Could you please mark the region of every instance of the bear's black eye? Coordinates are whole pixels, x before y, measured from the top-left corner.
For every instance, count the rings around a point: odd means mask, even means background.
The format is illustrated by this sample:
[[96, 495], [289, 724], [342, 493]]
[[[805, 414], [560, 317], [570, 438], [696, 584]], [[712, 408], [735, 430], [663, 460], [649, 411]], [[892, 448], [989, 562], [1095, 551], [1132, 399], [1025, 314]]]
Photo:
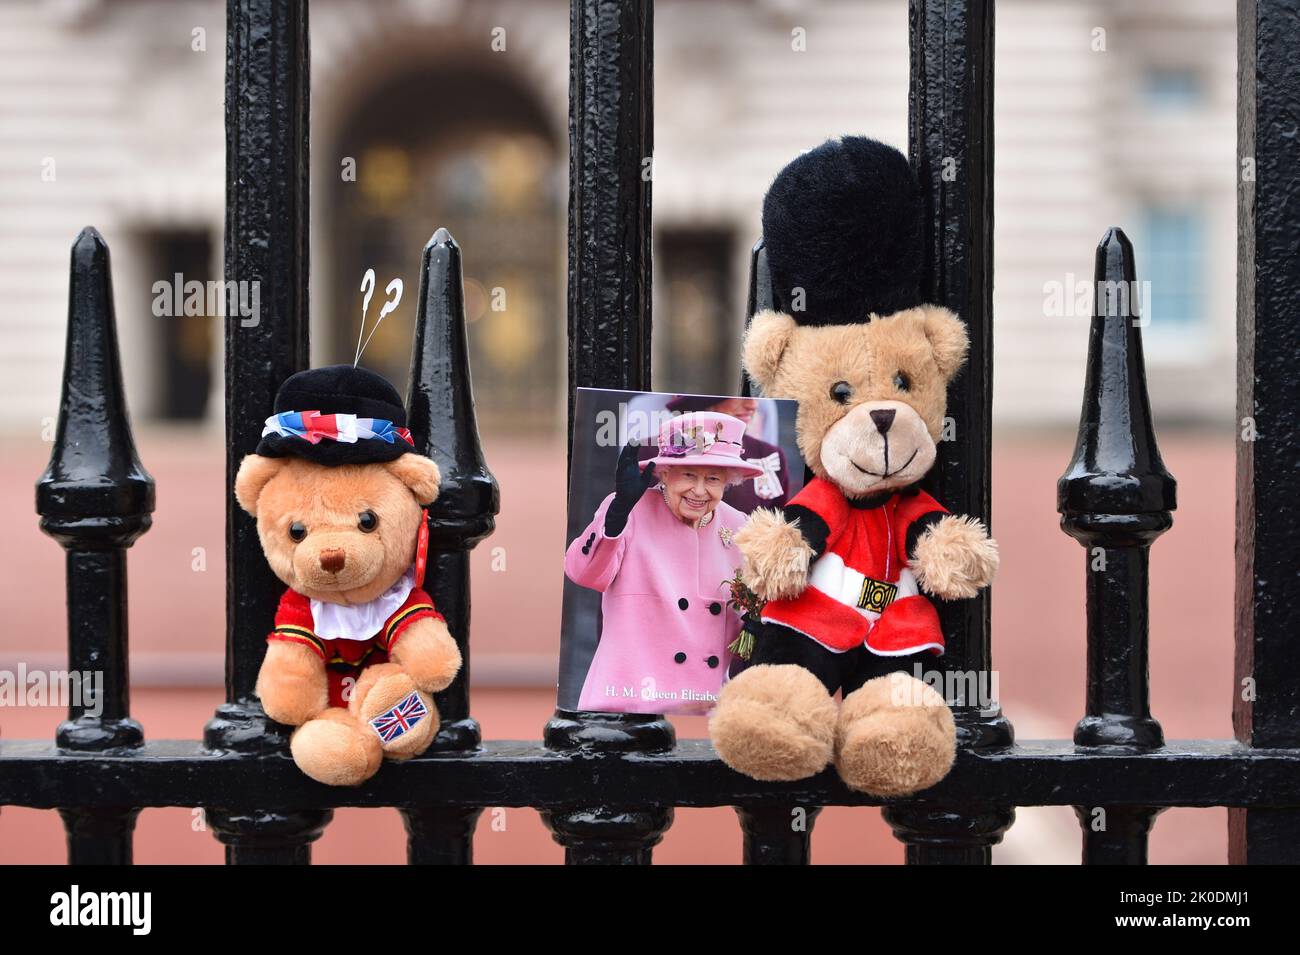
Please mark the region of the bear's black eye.
[[895, 376], [893, 380], [894, 387], [898, 390], [904, 392], [910, 391], [911, 379], [904, 373], [900, 371]]
[[831, 387], [829, 393], [832, 399], [841, 404], [847, 404], [853, 393], [853, 389], [846, 381], [837, 381]]
[[289, 526], [288, 533], [290, 538], [295, 542], [301, 542], [307, 535], [307, 528], [303, 523], [296, 521]]
[[358, 526], [361, 531], [365, 533], [371, 533], [378, 527], [379, 520], [372, 510], [365, 510], [358, 515]]

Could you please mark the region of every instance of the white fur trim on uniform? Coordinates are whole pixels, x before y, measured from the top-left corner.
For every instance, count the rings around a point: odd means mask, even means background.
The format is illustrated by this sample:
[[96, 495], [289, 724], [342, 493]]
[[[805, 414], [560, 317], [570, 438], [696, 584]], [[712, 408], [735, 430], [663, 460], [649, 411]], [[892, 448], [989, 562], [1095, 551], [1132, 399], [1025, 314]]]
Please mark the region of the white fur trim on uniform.
[[917, 653], [926, 650], [933, 650], [937, 651], [938, 655], [943, 655], [945, 651], [944, 645], [936, 642], [920, 644], [897, 650], [887, 651], [874, 648], [868, 644], [866, 647], [868, 651], [877, 656], [905, 656]]

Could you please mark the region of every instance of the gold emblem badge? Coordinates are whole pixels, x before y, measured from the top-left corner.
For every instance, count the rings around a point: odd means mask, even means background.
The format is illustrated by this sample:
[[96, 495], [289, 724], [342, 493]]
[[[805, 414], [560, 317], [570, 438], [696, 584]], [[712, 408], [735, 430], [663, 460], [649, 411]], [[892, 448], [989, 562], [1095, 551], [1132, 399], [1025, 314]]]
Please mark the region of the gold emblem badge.
[[880, 613], [893, 602], [897, 594], [897, 585], [889, 582], [866, 578], [863, 584], [857, 606], [870, 612]]

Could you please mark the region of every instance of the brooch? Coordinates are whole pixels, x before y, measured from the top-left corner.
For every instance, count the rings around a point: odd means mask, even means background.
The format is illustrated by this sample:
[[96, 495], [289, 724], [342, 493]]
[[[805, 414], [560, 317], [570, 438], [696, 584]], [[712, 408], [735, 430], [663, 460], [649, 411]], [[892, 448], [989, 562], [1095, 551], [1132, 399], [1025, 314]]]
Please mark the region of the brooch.
[[724, 547], [729, 547], [732, 543], [734, 534], [730, 528], [724, 526], [719, 528], [719, 535]]

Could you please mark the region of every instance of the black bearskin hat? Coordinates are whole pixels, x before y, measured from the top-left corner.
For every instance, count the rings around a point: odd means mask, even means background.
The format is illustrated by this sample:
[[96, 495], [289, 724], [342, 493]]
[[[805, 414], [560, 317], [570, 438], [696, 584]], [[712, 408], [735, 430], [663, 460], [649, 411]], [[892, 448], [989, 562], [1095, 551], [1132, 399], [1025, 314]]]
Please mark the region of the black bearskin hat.
[[[922, 262], [922, 206], [920, 189], [906, 157], [895, 148], [865, 137], [846, 137], [829, 141], [797, 157], [780, 172], [766, 194], [762, 214], [763, 236], [770, 270], [775, 307], [806, 326], [865, 322], [872, 313], [883, 316], [920, 304], [919, 287]], [[802, 289], [802, 310], [798, 293]]]

